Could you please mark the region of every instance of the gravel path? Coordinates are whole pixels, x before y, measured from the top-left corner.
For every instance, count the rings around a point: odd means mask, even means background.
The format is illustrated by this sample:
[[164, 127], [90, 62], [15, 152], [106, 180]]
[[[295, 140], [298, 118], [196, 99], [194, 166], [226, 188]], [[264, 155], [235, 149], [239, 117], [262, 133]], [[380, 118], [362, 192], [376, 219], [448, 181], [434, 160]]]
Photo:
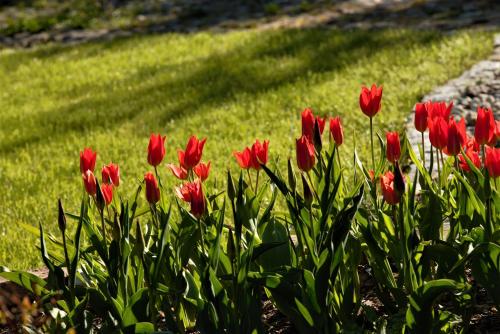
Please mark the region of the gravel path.
[[138, 25], [120, 29], [78, 30], [54, 30], [35, 34], [19, 33], [11, 37], [0, 36], [0, 47], [28, 47], [49, 42], [66, 43], [70, 44], [96, 40], [106, 40], [134, 35], [170, 32], [193, 32], [202, 30], [216, 32], [248, 28], [267, 29], [290, 28], [307, 28], [321, 26], [343, 29], [375, 29], [395, 27], [404, 28], [450, 30], [467, 27], [478, 27], [492, 29], [500, 28], [500, 1], [496, 0], [340, 0], [333, 1], [319, 0], [277, 0], [271, 1], [229, 0], [193, 0], [175, 1], [162, 0], [167, 10], [161, 13], [142, 14], [137, 16]]

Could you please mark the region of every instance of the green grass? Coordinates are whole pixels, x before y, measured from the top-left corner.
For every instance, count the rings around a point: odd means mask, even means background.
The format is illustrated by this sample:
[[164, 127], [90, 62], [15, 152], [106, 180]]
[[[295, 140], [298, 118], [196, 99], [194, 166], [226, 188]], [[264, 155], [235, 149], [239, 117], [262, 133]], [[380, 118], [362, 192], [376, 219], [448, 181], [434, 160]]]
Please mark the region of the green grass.
[[[23, 269], [40, 266], [36, 238], [25, 231], [21, 224], [37, 225], [40, 221], [49, 231], [56, 231], [56, 201], [60, 196], [68, 210], [76, 211], [82, 192], [78, 153], [85, 145], [98, 149], [98, 167], [111, 161], [121, 164], [123, 183], [119, 188], [122, 196], [130, 195], [148, 168], [146, 160], [146, 149], [150, 132], [160, 132], [167, 135], [167, 161], [176, 161], [176, 148], [183, 147], [190, 133], [208, 138], [203, 160], [212, 160], [213, 172], [210, 180], [223, 177], [227, 168], [238, 169], [230, 153], [252, 143], [255, 138], [270, 139], [270, 157], [275, 160], [280, 155], [279, 166], [284, 166], [285, 158], [294, 154], [294, 140], [300, 132], [299, 113], [307, 105], [323, 115], [342, 115], [346, 135], [343, 158], [350, 161], [354, 133], [365, 157], [369, 143], [368, 119], [359, 111], [358, 102], [360, 85], [375, 82], [384, 85], [383, 109], [373, 122], [378, 129], [401, 129], [414, 103], [433, 87], [455, 76], [490, 53], [492, 49], [492, 33], [466, 31], [446, 35], [436, 32], [397, 31], [351, 32], [317, 30], [285, 30], [270, 32], [247, 31], [224, 34], [175, 34], [124, 39], [109, 43], [94, 43], [77, 46], [51, 46], [30, 50], [3, 50], [0, 54], [0, 265]], [[163, 166], [159, 171], [170, 187], [176, 182]]]

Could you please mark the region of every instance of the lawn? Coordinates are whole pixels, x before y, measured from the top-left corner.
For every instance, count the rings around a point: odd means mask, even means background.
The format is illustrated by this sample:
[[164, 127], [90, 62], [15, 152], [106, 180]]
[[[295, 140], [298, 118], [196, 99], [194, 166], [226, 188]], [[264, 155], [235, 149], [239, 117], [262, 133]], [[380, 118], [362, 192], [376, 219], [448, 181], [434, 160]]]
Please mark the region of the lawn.
[[[120, 196], [130, 196], [147, 169], [146, 150], [150, 132], [160, 132], [167, 136], [167, 161], [175, 161], [177, 148], [184, 147], [190, 133], [208, 138], [203, 159], [212, 161], [211, 181], [223, 178], [228, 167], [236, 171], [238, 167], [230, 153], [252, 143], [255, 138], [270, 139], [270, 156], [281, 168], [288, 156], [294, 155], [294, 140], [300, 131], [297, 127], [301, 108], [309, 106], [322, 115], [341, 115], [347, 136], [342, 154], [350, 162], [354, 133], [357, 138], [369, 136], [368, 122], [358, 109], [359, 86], [374, 82], [385, 85], [382, 112], [376, 117], [375, 126], [380, 129], [400, 130], [414, 103], [433, 87], [455, 76], [490, 53], [492, 49], [492, 32], [463, 31], [452, 34], [410, 31], [342, 31], [314, 29], [313, 30], [245, 31], [217, 34], [201, 33], [138, 37], [76, 46], [47, 46], [31, 50], [0, 50], [0, 185], [0, 264], [20, 270], [41, 265], [36, 249], [38, 241], [24, 229], [23, 224], [37, 225], [40, 221], [50, 232], [56, 229], [57, 198], [61, 197], [68, 211], [76, 211], [82, 192], [78, 153], [86, 145], [98, 150], [98, 167], [112, 160], [121, 166], [123, 183], [119, 190]], [[163, 165], [159, 172], [172, 187], [176, 182]]]

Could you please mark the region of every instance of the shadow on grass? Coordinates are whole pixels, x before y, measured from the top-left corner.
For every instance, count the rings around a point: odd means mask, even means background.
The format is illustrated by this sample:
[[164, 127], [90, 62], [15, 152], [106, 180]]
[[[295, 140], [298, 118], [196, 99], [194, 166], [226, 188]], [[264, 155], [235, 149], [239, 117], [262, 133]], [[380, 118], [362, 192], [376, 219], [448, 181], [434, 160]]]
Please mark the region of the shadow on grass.
[[[223, 53], [214, 53], [205, 58], [161, 66], [146, 66], [138, 69], [137, 73], [113, 84], [118, 89], [107, 94], [101, 94], [108, 90], [107, 83], [96, 82], [94, 86], [84, 85], [70, 91], [73, 101], [62, 107], [31, 115], [25, 126], [16, 116], [4, 119], [3, 130], [20, 132], [24, 135], [11, 139], [7, 136], [0, 146], [0, 152], [6, 154], [15, 152], [18, 147], [33, 144], [43, 140], [52, 140], [63, 137], [70, 133], [82, 133], [101, 128], [111, 129], [131, 120], [144, 124], [162, 125], [173, 119], [181, 119], [196, 112], [200, 107], [217, 106], [229, 101], [239, 94], [248, 94], [257, 97], [261, 94], [304, 79], [305, 75], [343, 70], [361, 60], [369, 61], [380, 51], [389, 48], [408, 48], [425, 45], [442, 38], [441, 34], [429, 32], [410, 37], [411, 32], [388, 36], [383, 33], [373, 34], [367, 31], [356, 31], [348, 33], [329, 30], [312, 29], [308, 30], [286, 30], [257, 34], [242, 48], [238, 46]], [[43, 56], [49, 58], [72, 50], [66, 47], [27, 53], [32, 56]], [[101, 44], [92, 43], [81, 47], [77, 57], [82, 57], [96, 53], [102, 48]], [[111, 42], [107, 48], [114, 50], [133, 47], [133, 38]], [[69, 92], [61, 91], [61, 98], [67, 98]], [[167, 73], [177, 73], [172, 79]], [[162, 110], [150, 113], [150, 109]]]

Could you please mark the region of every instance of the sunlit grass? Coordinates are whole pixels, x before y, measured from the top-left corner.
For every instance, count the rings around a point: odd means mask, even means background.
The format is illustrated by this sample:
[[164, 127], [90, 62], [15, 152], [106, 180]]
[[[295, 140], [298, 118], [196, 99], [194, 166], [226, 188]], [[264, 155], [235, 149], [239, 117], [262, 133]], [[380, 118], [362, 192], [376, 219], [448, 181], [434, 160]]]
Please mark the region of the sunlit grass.
[[[98, 167], [111, 161], [121, 165], [123, 182], [119, 190], [121, 196], [130, 196], [147, 169], [146, 148], [150, 132], [158, 132], [167, 135], [167, 161], [175, 161], [177, 148], [183, 147], [190, 134], [208, 138], [203, 160], [212, 160], [211, 180], [222, 179], [227, 168], [237, 169], [231, 153], [252, 143], [255, 138], [270, 139], [270, 157], [282, 167], [286, 158], [293, 155], [294, 141], [300, 130], [299, 113], [305, 105], [324, 115], [341, 115], [347, 133], [342, 152], [346, 165], [350, 164], [354, 135], [364, 156], [367, 147], [369, 131], [367, 120], [358, 109], [359, 86], [374, 82], [384, 85], [383, 109], [374, 122], [378, 129], [400, 130], [414, 103], [433, 87], [455, 76], [492, 51], [492, 33], [463, 31], [446, 35], [436, 32], [398, 31], [340, 31], [315, 29], [311, 30], [250, 31], [216, 34], [201, 33], [189, 35], [175, 34], [135, 38], [76, 46], [51, 46], [33, 50], [1, 51], [0, 56], [0, 264], [23, 269], [41, 265], [35, 247], [39, 242], [21, 227], [20, 223], [35, 225], [41, 222], [50, 232], [56, 229], [56, 199], [61, 197], [67, 209], [75, 212], [83, 191], [78, 164], [78, 151], [86, 145], [98, 150]], [[159, 171], [170, 187], [176, 182], [163, 166]]]

